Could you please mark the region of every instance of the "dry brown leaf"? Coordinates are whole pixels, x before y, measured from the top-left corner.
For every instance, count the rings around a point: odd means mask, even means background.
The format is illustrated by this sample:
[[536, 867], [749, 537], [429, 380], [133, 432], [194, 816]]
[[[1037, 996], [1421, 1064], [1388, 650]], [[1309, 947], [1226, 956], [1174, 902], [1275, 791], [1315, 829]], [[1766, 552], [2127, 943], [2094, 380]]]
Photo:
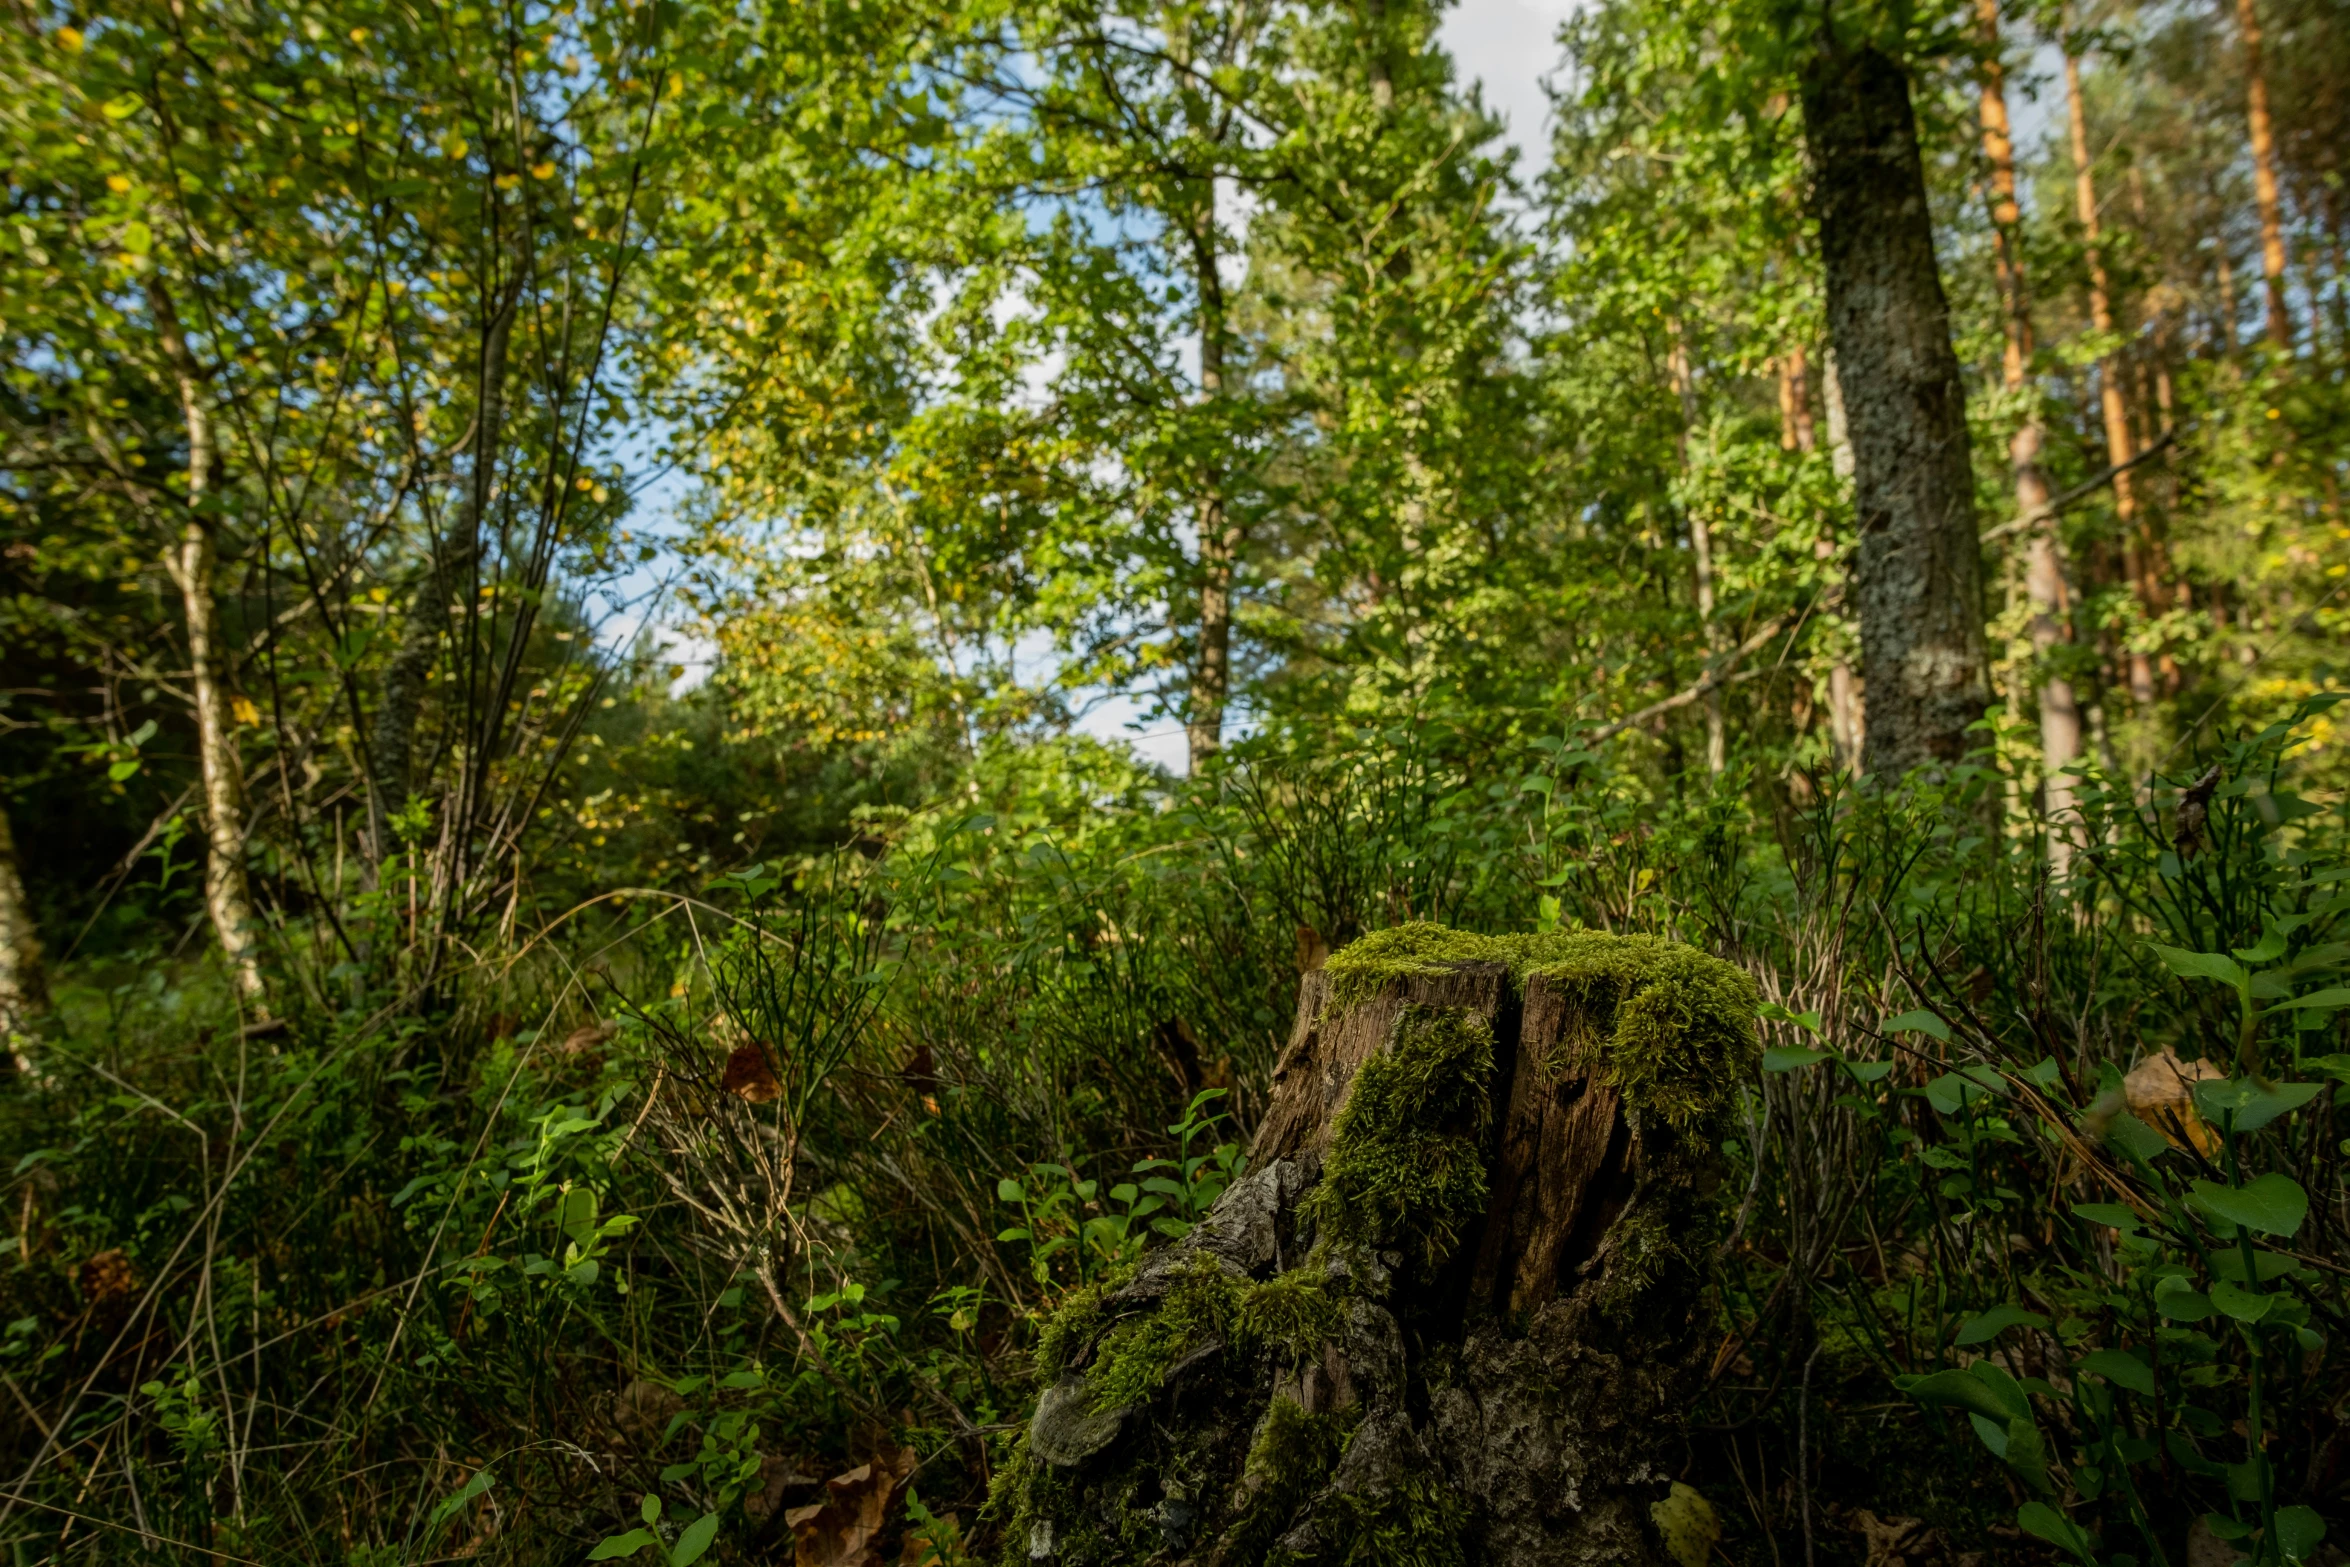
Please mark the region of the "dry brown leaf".
[[115, 1248], [92, 1255], [81, 1263], [77, 1271], [77, 1284], [86, 1302], [94, 1308], [136, 1292], [140, 1285], [135, 1267], [121, 1248]]
[[761, 1453], [757, 1484], [742, 1498], [742, 1506], [746, 1516], [756, 1522], [763, 1522], [777, 1511], [785, 1494], [791, 1490], [817, 1484], [817, 1477], [802, 1472], [795, 1461], [782, 1455]]
[[782, 1086], [763, 1046], [753, 1040], [738, 1047], [728, 1056], [720, 1087], [752, 1104], [769, 1102], [781, 1096]]
[[2220, 1139], [2197, 1112], [2191, 1095], [2194, 1082], [2225, 1077], [2220, 1069], [2205, 1061], [2183, 1062], [2169, 1048], [2138, 1062], [2124, 1080], [2124, 1095], [2128, 1108], [2177, 1147], [2193, 1146], [2208, 1158], [2220, 1153]]
[[576, 1029], [563, 1040], [560, 1049], [564, 1055], [577, 1056], [598, 1050], [619, 1033], [619, 1023], [607, 1020], [588, 1023]]
[[878, 1455], [875, 1459], [829, 1480], [824, 1501], [791, 1510], [784, 1517], [795, 1539], [794, 1567], [886, 1567], [876, 1542], [886, 1528], [916, 1466], [918, 1457], [911, 1449]]
[[1851, 1515], [1853, 1528], [1863, 1534], [1866, 1552], [1865, 1567], [1908, 1567], [1909, 1554], [1925, 1551], [1929, 1534], [1920, 1518], [1900, 1516], [1881, 1518], [1866, 1509], [1855, 1509]]

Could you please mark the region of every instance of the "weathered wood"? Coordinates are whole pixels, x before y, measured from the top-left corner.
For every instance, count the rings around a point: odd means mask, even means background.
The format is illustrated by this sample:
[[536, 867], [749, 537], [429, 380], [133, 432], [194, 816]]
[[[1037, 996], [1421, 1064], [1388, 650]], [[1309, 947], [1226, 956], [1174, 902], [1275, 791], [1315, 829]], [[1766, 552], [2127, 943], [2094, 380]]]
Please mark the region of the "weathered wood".
[[1738, 970], [1668, 942], [1584, 935], [1488, 940], [1421, 925], [1370, 937], [1306, 979], [1249, 1170], [1199, 1228], [1108, 1289], [1071, 1297], [1045, 1337], [1044, 1398], [991, 1503], [1003, 1560], [1091, 1567], [1150, 1562], [1228, 1566], [1370, 1559], [1665, 1567], [1672, 1557], [1652, 1511], [1675, 1490], [1665, 1458], [1702, 1366], [1698, 1337], [1720, 1218], [1717, 1150], [1732, 1085], [1753, 1070], [1752, 986]]

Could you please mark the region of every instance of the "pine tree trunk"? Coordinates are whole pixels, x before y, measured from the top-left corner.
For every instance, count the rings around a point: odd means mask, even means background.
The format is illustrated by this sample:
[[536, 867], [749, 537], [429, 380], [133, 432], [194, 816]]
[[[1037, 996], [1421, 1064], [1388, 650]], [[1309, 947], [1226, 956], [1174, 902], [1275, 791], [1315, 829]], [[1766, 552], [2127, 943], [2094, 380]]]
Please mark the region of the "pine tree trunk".
[[1854, 459], [1860, 548], [1853, 581], [1867, 687], [1864, 767], [1890, 780], [1914, 768], [1955, 764], [1973, 744], [1969, 731], [1989, 702], [1979, 556], [1963, 388], [1933, 250], [1933, 234], [1906, 73], [1873, 45], [1841, 50], [1830, 42], [1806, 64], [1803, 93], [1834, 357]]
[[2256, 0], [2236, 0], [2246, 86], [2249, 136], [2252, 155], [2266, 297], [2266, 322], [2269, 340], [2279, 348], [2290, 348], [2293, 336], [2285, 289], [2286, 258], [2272, 124], [2262, 51], [2263, 38]]
[[187, 634], [207, 838], [204, 890], [207, 912], [239, 995], [248, 1005], [265, 1006], [266, 992], [258, 961], [258, 934], [245, 863], [247, 833], [245, 780], [224, 673], [214, 578], [216, 553], [212, 520], [208, 514], [212, 457], [211, 413], [201, 373], [186, 340], [168, 292], [159, 280], [150, 280], [149, 291], [163, 353], [172, 374], [188, 441], [185, 518], [165, 562], [181, 594]]
[[2027, 522], [2025, 586], [2031, 612], [2029, 633], [2042, 673], [2036, 696], [2042, 744], [2042, 808], [2049, 832], [2047, 850], [2052, 871], [2066, 874], [2079, 837], [2072, 779], [2064, 770], [2080, 758], [2081, 716], [2071, 681], [2048, 666], [2055, 651], [2071, 642], [2068, 586], [2054, 518], [2046, 515], [2051, 493], [2038, 460], [2045, 439], [2037, 403], [2026, 396], [2033, 345], [2030, 296], [2020, 243], [2020, 217], [2001, 54], [1998, 0], [1977, 0], [1977, 19], [1986, 54], [1980, 101], [1983, 147], [1989, 168], [1995, 266], [2003, 304], [2004, 346], [2002, 369], [2004, 389], [2027, 404], [2009, 444], [2010, 467], [2018, 518]]
[[48, 1010], [49, 998], [43, 949], [22, 874], [11, 823], [5, 811], [0, 811], [0, 1071], [10, 1071], [24, 1059], [21, 1037], [29, 1032], [32, 1022]]
[[1724, 1220], [1719, 1149], [1733, 1088], [1754, 1070], [1753, 983], [1733, 967], [1664, 940], [1587, 935], [1482, 939], [1422, 924], [1368, 936], [1307, 977], [1247, 1173], [1191, 1235], [1146, 1257], [1133, 1275], [1069, 1298], [1046, 1331], [1039, 1359], [1045, 1393], [989, 1504], [1006, 1559], [1071, 1567], [1401, 1561], [1518, 1566], [1699, 1567], [1710, 1544], [1711, 1509], [1671, 1478], [1678, 1426], [1704, 1370], [1705, 1303]]

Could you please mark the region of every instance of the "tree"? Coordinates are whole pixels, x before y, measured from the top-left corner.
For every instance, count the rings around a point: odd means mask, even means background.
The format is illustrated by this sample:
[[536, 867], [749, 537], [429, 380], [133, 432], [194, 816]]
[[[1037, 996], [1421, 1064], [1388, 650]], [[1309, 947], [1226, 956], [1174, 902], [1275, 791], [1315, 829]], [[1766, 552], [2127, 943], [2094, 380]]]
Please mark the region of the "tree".
[[1867, 692], [1865, 767], [1884, 777], [1961, 760], [1988, 701], [1987, 663], [1965, 397], [1934, 252], [1932, 223], [1906, 69], [1874, 43], [1823, 29], [1802, 69], [1802, 97], [1814, 182], [1830, 331], [1854, 457], [1859, 546], [1854, 576]]

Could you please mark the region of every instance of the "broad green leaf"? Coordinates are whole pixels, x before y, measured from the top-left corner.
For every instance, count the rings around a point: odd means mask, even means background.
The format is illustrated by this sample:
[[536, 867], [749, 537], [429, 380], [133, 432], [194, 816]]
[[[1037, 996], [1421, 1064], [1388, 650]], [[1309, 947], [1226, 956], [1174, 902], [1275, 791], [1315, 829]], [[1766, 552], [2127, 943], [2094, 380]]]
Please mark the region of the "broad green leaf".
[[1784, 1073], [1806, 1068], [1832, 1058], [1832, 1051], [1809, 1047], [1782, 1046], [1766, 1049], [1762, 1056], [1762, 1069], [1767, 1072]]
[[659, 1536], [649, 1529], [640, 1527], [602, 1540], [588, 1552], [587, 1561], [601, 1561], [631, 1557], [647, 1547], [660, 1545]]
[[2088, 1534], [2058, 1511], [2042, 1502], [2026, 1502], [2017, 1512], [2017, 1525], [2028, 1533], [2088, 1561], [2093, 1561]]
[[1920, 1032], [1946, 1043], [1951, 1037], [1948, 1025], [1933, 1011], [1925, 1009], [1914, 1009], [1885, 1020], [1880, 1026], [1880, 1032], [1888, 1033], [1903, 1032]]
[[2285, 1237], [2297, 1233], [2308, 1213], [2308, 1194], [2294, 1179], [2273, 1171], [2237, 1188], [2202, 1180], [2194, 1181], [2189, 1202], [2207, 1214], [2257, 1233]]
[[2219, 1280], [2213, 1283], [2208, 1293], [2213, 1306], [2225, 1315], [2239, 1322], [2256, 1323], [2267, 1315], [2274, 1303], [2274, 1297], [2255, 1293], [2229, 1281]]
[[2231, 958], [2220, 954], [2199, 952], [2149, 943], [2150, 948], [2161, 957], [2173, 973], [2182, 977], [2208, 979], [2239, 988], [2249, 981], [2245, 969]]
[[2156, 1385], [2152, 1371], [2146, 1362], [2126, 1351], [2113, 1348], [2095, 1350], [2077, 1362], [2075, 1369], [2101, 1376], [2116, 1385], [2147, 1397], [2155, 1396]]
[[2269, 1009], [2276, 1011], [2306, 1009], [2330, 1010], [2350, 1006], [2350, 987], [2330, 987], [2299, 997], [2279, 1002]]
[[669, 1556], [670, 1567], [689, 1567], [706, 1553], [714, 1540], [720, 1526], [720, 1515], [716, 1512], [709, 1512], [700, 1517], [682, 1531]]
[[2303, 1561], [2311, 1557], [2325, 1538], [2326, 1526], [2322, 1517], [2313, 1509], [2304, 1504], [2277, 1509], [2275, 1517], [2276, 1543], [2282, 1554], [2290, 1561]]
[[2131, 1111], [2121, 1111], [2113, 1116], [2105, 1131], [2105, 1141], [2138, 1162], [2148, 1163], [2168, 1150], [2170, 1145], [2161, 1135]]
[[2073, 1214], [2089, 1222], [2116, 1228], [2131, 1228], [2142, 1222], [2136, 1212], [2124, 1205], [2104, 1203], [2081, 1203], [2071, 1206]]
[[2044, 1316], [2012, 1304], [2001, 1304], [1963, 1323], [1953, 1341], [1960, 1346], [1970, 1346], [1991, 1340], [2009, 1328], [2019, 1326], [2045, 1328], [2049, 1322]]
[[1895, 1066], [1895, 1062], [1870, 1060], [1864, 1061], [1845, 1060], [1841, 1064], [1854, 1079], [1864, 1084], [1878, 1082], [1891, 1074]]
[[2192, 1092], [2198, 1110], [2206, 1120], [2222, 1128], [2246, 1133], [2258, 1130], [2277, 1118], [2302, 1108], [2323, 1089], [2320, 1083], [2291, 1083], [2265, 1086], [2253, 1079], [2207, 1079], [2194, 1083]]
[[2289, 941], [2288, 933], [2272, 927], [2250, 948], [2230, 949], [2235, 957], [2248, 964], [2264, 964], [2273, 962], [2285, 954]]

